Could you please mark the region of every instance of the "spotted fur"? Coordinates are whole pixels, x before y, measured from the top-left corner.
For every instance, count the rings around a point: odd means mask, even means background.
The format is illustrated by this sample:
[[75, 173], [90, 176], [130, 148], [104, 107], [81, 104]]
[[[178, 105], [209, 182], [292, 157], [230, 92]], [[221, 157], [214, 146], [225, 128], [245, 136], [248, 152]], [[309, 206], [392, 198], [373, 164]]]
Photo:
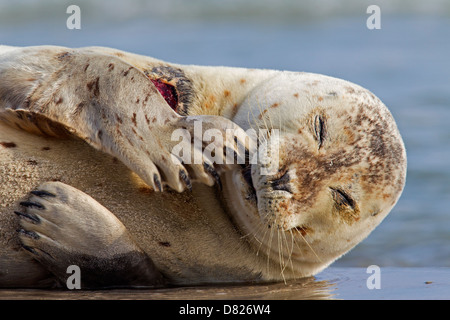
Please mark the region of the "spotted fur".
[[[387, 215], [400, 197], [406, 178], [406, 151], [392, 115], [383, 103], [369, 91], [347, 81], [310, 73], [218, 67], [184, 66], [108, 48], [90, 48], [72, 49], [57, 47], [12, 48], [0, 46], [0, 176], [0, 286], [47, 286], [56, 279], [63, 283], [68, 260], [79, 262], [87, 271], [94, 286], [156, 284], [166, 281], [173, 284], [193, 284], [217, 282], [287, 280], [316, 274], [365, 238]], [[280, 130], [278, 171], [272, 175], [260, 175], [261, 163], [227, 167], [215, 166], [210, 158], [197, 165], [171, 161], [171, 133], [178, 128], [192, 130], [194, 121], [203, 121], [205, 129], [267, 129], [268, 133], [259, 142], [274, 140], [274, 130]], [[106, 268], [102, 283], [95, 283], [95, 278]], [[240, 151], [234, 143], [219, 149]], [[50, 261], [43, 251], [59, 258]], [[58, 240], [62, 247], [52, 244], [48, 239]], [[276, 158], [267, 156], [265, 166]], [[41, 222], [51, 219], [52, 225]], [[150, 271], [143, 278], [142, 270]]]

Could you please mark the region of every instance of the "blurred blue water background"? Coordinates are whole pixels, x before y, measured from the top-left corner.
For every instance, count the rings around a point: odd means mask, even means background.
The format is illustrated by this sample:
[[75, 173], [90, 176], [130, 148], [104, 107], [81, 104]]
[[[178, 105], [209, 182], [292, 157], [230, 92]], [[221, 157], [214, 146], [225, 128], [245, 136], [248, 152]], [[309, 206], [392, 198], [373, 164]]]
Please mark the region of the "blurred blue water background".
[[[426, 267], [450, 266], [450, 0], [415, 1], [401, 0], [394, 1], [334, 0], [300, 1], [258, 0], [240, 1], [236, 0], [94, 1], [21, 0], [15, 1], [0, 0], [0, 44], [23, 46], [49, 44], [77, 47], [90, 45], [107, 46], [155, 57], [168, 61], [185, 64], [219, 65], [258, 68], [271, 68], [320, 73], [349, 80], [368, 88], [384, 101], [394, 115], [407, 147], [408, 159], [407, 185], [399, 202], [392, 212], [374, 232], [351, 252], [336, 262], [334, 266], [366, 267], [370, 265], [405, 267], [409, 266]], [[65, 10], [72, 3], [81, 8], [81, 30], [70, 30], [65, 26], [68, 15]], [[374, 4], [381, 8], [381, 30], [370, 30], [366, 27], [367, 7]]]

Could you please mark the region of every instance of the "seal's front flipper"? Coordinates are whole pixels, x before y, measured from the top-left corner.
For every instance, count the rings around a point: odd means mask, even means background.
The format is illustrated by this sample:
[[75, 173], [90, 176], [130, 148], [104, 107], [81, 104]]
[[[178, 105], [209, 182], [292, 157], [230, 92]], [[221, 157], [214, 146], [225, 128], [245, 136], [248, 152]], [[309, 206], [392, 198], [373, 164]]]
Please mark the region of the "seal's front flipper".
[[[148, 77], [144, 71], [115, 56], [98, 52], [90, 49], [70, 49], [59, 47], [44, 46], [16, 49], [0, 55], [0, 121], [10, 124], [22, 130], [38, 134], [61, 137], [71, 134], [84, 140], [94, 147], [103, 151], [119, 159], [156, 191], [162, 191], [164, 184], [179, 192], [191, 188], [190, 176], [203, 183], [210, 185], [214, 183], [216, 175], [212, 165], [212, 157], [206, 156], [203, 161], [203, 144], [198, 148], [193, 147], [191, 143], [194, 119], [198, 122], [203, 120], [205, 125], [224, 132], [228, 129], [233, 129], [240, 133], [235, 137], [238, 141], [244, 131], [230, 120], [218, 116], [205, 118], [186, 119], [175, 111], [163, 96], [155, 84], [158, 79]], [[180, 159], [171, 152], [175, 146], [182, 147], [183, 153], [192, 150], [202, 160], [194, 164]], [[232, 143], [227, 144], [215, 142], [217, 150], [230, 149], [237, 154], [242, 153], [231, 138]], [[176, 129], [182, 129], [183, 142], [174, 141], [172, 135]]]
[[80, 270], [81, 289], [112, 287], [135, 287], [158, 286], [164, 283], [163, 277], [145, 252], [140, 249], [131, 238], [123, 224], [108, 210], [91, 197], [77, 189], [59, 182], [48, 182], [41, 185], [36, 191], [32, 191], [29, 200], [21, 203], [23, 210], [15, 213], [21, 218], [21, 227], [18, 231], [24, 249], [49, 270], [65, 285], [69, 276], [68, 270], [69, 266], [76, 265]]

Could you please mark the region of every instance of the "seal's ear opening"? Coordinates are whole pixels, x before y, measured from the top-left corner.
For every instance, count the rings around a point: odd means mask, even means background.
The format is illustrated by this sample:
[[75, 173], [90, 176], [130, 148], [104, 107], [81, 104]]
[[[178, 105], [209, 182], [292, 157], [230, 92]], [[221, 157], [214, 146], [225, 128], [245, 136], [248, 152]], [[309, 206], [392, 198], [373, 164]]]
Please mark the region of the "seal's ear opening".
[[158, 79], [150, 79], [155, 86], [158, 90], [165, 100], [174, 111], [177, 112], [178, 100], [178, 95], [176, 90], [174, 86], [163, 81], [164, 80]]

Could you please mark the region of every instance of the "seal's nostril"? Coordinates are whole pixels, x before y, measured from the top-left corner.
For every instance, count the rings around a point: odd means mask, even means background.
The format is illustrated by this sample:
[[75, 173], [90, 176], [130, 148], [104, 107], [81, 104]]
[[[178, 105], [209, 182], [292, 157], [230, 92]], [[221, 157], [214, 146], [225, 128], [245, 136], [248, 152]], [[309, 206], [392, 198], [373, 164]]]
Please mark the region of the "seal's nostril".
[[282, 177], [276, 180], [271, 181], [271, 186], [273, 190], [278, 190], [285, 191], [291, 193], [293, 193], [291, 188], [290, 181], [290, 177], [287, 171]]

